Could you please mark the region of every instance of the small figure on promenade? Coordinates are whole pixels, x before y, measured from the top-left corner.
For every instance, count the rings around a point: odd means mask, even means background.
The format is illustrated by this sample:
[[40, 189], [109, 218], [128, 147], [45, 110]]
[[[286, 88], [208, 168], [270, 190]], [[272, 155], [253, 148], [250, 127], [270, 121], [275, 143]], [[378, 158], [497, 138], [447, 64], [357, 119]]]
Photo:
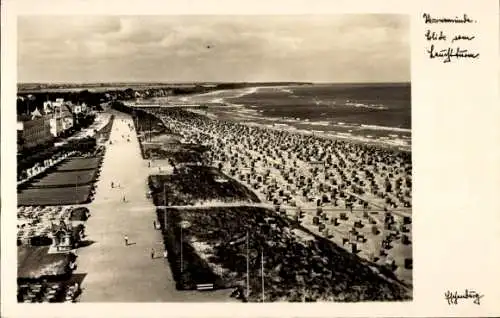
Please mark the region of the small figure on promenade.
[[166, 259], [168, 257], [168, 253], [167, 250], [164, 250], [163, 255], [164, 258]]
[[152, 247], [151, 252], [151, 259], [154, 259], [155, 253], [155, 251]]
[[153, 220], [153, 226], [155, 230], [156, 228], [156, 220]]
[[114, 188], [114, 182], [111, 182], [111, 188]]
[[236, 299], [240, 299], [244, 298], [244, 292], [243, 287], [239, 286], [237, 287], [236, 287], [230, 295], [230, 297], [235, 297]]
[[124, 238], [125, 246], [128, 246], [129, 242], [129, 239], [127, 235], [125, 233]]
[[126, 202], [126, 198], [124, 194], [122, 199], [124, 203]]

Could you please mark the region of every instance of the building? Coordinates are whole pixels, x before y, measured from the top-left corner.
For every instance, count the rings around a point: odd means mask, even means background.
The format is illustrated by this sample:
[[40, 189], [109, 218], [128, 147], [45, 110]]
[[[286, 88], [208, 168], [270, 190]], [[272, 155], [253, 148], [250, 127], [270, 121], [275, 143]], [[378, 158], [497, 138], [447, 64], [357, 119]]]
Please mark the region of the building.
[[71, 107], [66, 104], [62, 104], [61, 106], [57, 108], [57, 112], [55, 115], [56, 120], [60, 121], [61, 128], [61, 132], [66, 132], [71, 129], [74, 125], [74, 116], [72, 112]]
[[49, 101], [45, 101], [43, 104], [43, 112], [46, 114], [52, 113], [54, 108], [53, 102]]
[[72, 105], [72, 110], [74, 114], [79, 114], [83, 112], [83, 110], [82, 105]]
[[17, 123], [18, 138], [22, 140], [22, 144], [21, 148], [27, 149], [42, 145], [52, 141], [53, 137], [51, 133], [50, 121], [50, 117], [42, 112], [37, 108], [32, 112], [31, 117], [27, 116], [19, 116]]
[[54, 116], [50, 118], [50, 131], [53, 137], [59, 137], [62, 133], [64, 131], [63, 127], [63, 123], [62, 118]]
[[61, 111], [61, 112], [62, 130], [65, 131], [66, 131], [70, 129], [74, 126], [74, 118], [73, 113], [72, 113], [70, 108], [68, 107], [63, 107]]
[[62, 134], [70, 129], [74, 126], [73, 114], [72, 111], [71, 106], [64, 102], [65, 99], [59, 98], [54, 101], [46, 101], [43, 105], [44, 113], [49, 116], [50, 126], [50, 130], [53, 137], [58, 137]]
[[81, 113], [83, 112], [83, 108], [82, 105], [78, 104], [72, 104], [71, 107], [72, 113], [76, 115]]
[[52, 224], [52, 230], [50, 236], [52, 239], [52, 246], [58, 251], [69, 251], [77, 247], [82, 240], [84, 235], [84, 228], [85, 228], [83, 224], [79, 224], [75, 226], [72, 225], [72, 222], [66, 221], [61, 220], [60, 225]]
[[18, 122], [17, 125], [17, 130], [16, 128], [17, 136], [17, 151], [19, 152], [23, 149], [24, 143], [23, 132], [22, 127], [22, 123]]

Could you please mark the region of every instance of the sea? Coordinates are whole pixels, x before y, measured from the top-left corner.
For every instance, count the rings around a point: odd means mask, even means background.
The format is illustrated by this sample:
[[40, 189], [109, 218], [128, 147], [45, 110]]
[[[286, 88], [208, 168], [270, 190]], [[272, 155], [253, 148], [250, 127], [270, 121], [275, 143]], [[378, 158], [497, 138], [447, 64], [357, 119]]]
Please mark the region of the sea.
[[206, 112], [223, 120], [230, 120], [301, 132], [391, 146], [406, 150], [411, 150], [411, 83], [371, 83], [369, 84], [320, 84], [289, 86], [282, 86], [252, 87], [241, 89], [215, 91], [203, 94], [173, 98], [168, 98], [168, 103], [180, 103], [202, 105], [207, 106]]

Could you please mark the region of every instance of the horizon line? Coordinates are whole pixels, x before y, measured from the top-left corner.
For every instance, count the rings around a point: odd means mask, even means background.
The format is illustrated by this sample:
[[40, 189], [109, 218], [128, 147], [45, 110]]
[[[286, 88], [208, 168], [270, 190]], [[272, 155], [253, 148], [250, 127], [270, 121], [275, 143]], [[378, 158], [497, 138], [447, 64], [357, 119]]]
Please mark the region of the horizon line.
[[345, 82], [325, 81], [297, 81], [275, 80], [270, 81], [176, 81], [178, 82], [172, 81], [115, 81], [93, 82], [78, 82], [74, 81], [62, 82], [17, 82], [17, 85], [31, 84], [48, 85], [66, 84], [67, 85], [87, 85], [110, 84], [248, 84], [271, 83], [288, 83], [311, 84], [380, 84], [411, 83], [411, 80], [401, 81], [349, 81]]

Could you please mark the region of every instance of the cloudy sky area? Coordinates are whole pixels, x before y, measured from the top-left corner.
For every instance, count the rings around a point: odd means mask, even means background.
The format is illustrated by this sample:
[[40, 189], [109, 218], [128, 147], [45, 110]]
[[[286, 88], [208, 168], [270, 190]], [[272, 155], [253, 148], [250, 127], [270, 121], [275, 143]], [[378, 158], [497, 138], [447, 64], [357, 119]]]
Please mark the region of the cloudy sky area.
[[410, 80], [409, 17], [396, 15], [330, 15], [326, 16], [128, 16], [40, 16], [20, 17], [18, 21], [18, 82], [81, 82], [154, 81], [177, 82], [210, 81], [301, 81], [324, 82], [397, 82]]

